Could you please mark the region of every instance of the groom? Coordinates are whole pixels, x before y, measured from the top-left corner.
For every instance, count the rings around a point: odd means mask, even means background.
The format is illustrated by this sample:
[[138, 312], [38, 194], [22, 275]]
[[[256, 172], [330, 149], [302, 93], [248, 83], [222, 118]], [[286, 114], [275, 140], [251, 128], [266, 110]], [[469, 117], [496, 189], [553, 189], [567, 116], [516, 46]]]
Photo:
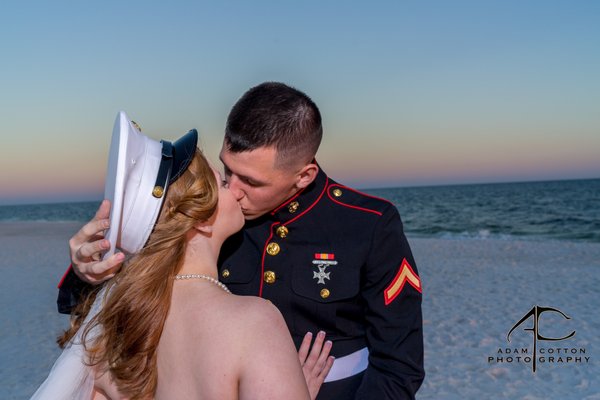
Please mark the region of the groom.
[[[317, 106], [304, 93], [283, 84], [268, 82], [252, 88], [239, 99], [229, 114], [220, 158], [224, 166], [226, 179], [247, 218], [242, 231], [230, 238], [223, 247], [219, 263], [219, 278], [234, 294], [259, 296], [269, 300], [281, 310], [297, 347], [306, 332], [324, 331], [333, 343], [332, 354], [337, 358], [319, 394], [319, 399], [413, 399], [424, 378], [421, 303], [421, 283], [397, 210], [391, 203], [356, 191], [335, 182], [324, 173], [314, 158], [322, 137], [321, 117]], [[122, 255], [117, 254], [104, 261], [97, 261], [96, 254], [108, 247], [107, 241], [94, 235], [107, 226], [107, 211], [102, 211], [70, 240], [72, 267], [61, 283], [58, 302], [60, 312], [68, 312], [80, 299], [88, 284], [108, 279], [123, 260]]]

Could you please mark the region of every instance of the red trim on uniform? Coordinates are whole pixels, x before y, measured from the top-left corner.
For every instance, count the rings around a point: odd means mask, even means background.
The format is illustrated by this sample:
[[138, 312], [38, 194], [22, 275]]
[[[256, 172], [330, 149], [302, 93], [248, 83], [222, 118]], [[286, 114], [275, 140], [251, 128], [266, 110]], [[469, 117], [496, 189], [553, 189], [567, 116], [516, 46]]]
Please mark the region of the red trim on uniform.
[[[382, 215], [382, 213], [378, 211], [365, 208], [357, 206], [355, 206], [343, 203], [333, 198], [330, 193], [329, 189], [328, 187], [327, 194], [328, 192], [328, 197], [334, 202], [345, 207], [346, 207], [363, 211], [373, 213], [380, 216]], [[379, 199], [379, 198], [373, 196], [369, 196], [362, 193], [341, 185], [337, 184], [332, 184], [329, 188], [336, 187], [340, 187], [346, 189], [344, 190], [349, 190], [365, 196], [370, 197], [377, 199]], [[389, 203], [389, 201], [382, 199], [380, 199], [385, 201]]]
[[[264, 268], [266, 252], [267, 247], [270, 241], [273, 237], [273, 228], [278, 225], [283, 223], [282, 222], [276, 222], [271, 225], [270, 230], [270, 234], [265, 243], [263, 250], [262, 258], [261, 263], [261, 271], [260, 282], [259, 297], [262, 297], [264, 282], [263, 275], [264, 277]], [[323, 189], [316, 200], [305, 210], [299, 214], [295, 217], [285, 222], [283, 222], [284, 225], [288, 225], [296, 220], [305, 214], [313, 208], [320, 200], [327, 189], [329, 178], [327, 178]], [[296, 198], [303, 192], [305, 188], [304, 188], [290, 199], [270, 213], [273, 215], [281, 208], [289, 203]]]
[[327, 181], [325, 183], [324, 188], [323, 190], [315, 201], [305, 210], [294, 218], [291, 219], [283, 224], [287, 225], [293, 222], [305, 214], [309, 211], [319, 202], [323, 195], [327, 190], [327, 185], [329, 180], [327, 177]]
[[384, 291], [384, 301], [386, 306], [390, 304], [402, 291], [407, 281], [415, 290], [422, 294], [421, 282], [419, 277], [412, 268], [405, 258], [404, 258], [395, 277], [389, 286]]
[[371, 195], [365, 193], [349, 187], [339, 184], [335, 184], [331, 186], [338, 186], [356, 193], [366, 197], [368, 197], [386, 202], [387, 203], [394, 205], [392, 202], [387, 199]]
[[62, 277], [58, 285], [58, 289], [60, 289], [62, 286], [68, 274], [72, 268], [72, 264], [71, 263]]
[[264, 278], [263, 280], [264, 273], [264, 269], [265, 259], [267, 247], [270, 241], [273, 236], [273, 229], [275, 226], [280, 224], [280, 222], [276, 222], [271, 225], [270, 230], [270, 234], [265, 243], [262, 256], [261, 264], [260, 285], [258, 297], [262, 297]]
[[273, 215], [282, 208], [290, 203], [300, 195], [306, 188], [302, 188], [301, 190], [289, 199], [283, 203], [271, 212], [271, 215]]

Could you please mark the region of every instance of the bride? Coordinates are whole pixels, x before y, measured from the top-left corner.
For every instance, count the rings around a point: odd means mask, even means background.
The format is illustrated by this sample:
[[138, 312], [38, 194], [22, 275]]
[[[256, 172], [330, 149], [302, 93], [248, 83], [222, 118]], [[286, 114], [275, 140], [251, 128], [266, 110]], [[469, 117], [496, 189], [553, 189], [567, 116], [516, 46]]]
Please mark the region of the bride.
[[[227, 237], [242, 228], [244, 220], [239, 204], [196, 146], [197, 134], [191, 131], [175, 143], [157, 142], [141, 134], [136, 126], [121, 113], [115, 125], [107, 181], [107, 192], [112, 194], [111, 227], [119, 226], [108, 233], [127, 255], [124, 265], [115, 277], [99, 288], [73, 313], [71, 327], [58, 341], [65, 349], [47, 379], [31, 399], [303, 399], [314, 398], [334, 361], [328, 355], [331, 345], [320, 332], [310, 352], [310, 334], [305, 339], [299, 357], [281, 314], [270, 302], [257, 297], [235, 296], [217, 279], [217, 259], [222, 244]], [[93, 230], [93, 220], [79, 232]]]

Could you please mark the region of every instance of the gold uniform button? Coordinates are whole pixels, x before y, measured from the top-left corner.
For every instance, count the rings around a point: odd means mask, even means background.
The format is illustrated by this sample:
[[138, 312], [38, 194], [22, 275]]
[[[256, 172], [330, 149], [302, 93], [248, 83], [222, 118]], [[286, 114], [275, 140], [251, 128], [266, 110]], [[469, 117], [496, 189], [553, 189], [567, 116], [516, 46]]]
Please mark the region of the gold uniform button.
[[230, 271], [228, 269], [224, 269], [221, 274], [223, 278], [228, 278], [230, 275]]
[[153, 189], [152, 194], [155, 198], [161, 198], [164, 192], [164, 191], [163, 187], [159, 186], [155, 186]]
[[324, 299], [328, 298], [330, 295], [330, 291], [327, 289], [325, 288], [320, 291], [320, 296]]
[[273, 242], [272, 242], [268, 244], [267, 249], [267, 253], [272, 256], [273, 256], [277, 255], [280, 251], [280, 247], [277, 243]]
[[273, 284], [276, 280], [276, 276], [275, 272], [271, 271], [265, 271], [264, 274], [263, 278], [265, 283], [269, 284]]
[[287, 227], [282, 225], [283, 226], [278, 227], [276, 231], [276, 233], [279, 237], [284, 238], [288, 236], [289, 231]]
[[297, 201], [293, 201], [288, 205], [288, 209], [290, 213], [295, 213], [297, 211], [299, 207], [299, 203]]
[[341, 197], [342, 195], [342, 191], [338, 188], [337, 188], [333, 190], [333, 195], [336, 197]]

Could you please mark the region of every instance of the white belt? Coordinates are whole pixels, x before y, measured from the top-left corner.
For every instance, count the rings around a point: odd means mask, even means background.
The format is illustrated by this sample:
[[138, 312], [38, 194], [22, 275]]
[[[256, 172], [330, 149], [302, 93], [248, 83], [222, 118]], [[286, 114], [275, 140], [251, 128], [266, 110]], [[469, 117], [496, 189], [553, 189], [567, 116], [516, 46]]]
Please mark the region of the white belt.
[[332, 367], [324, 381], [325, 382], [330, 382], [340, 380], [357, 374], [367, 369], [369, 352], [366, 347], [347, 355], [339, 358], [336, 358]]

